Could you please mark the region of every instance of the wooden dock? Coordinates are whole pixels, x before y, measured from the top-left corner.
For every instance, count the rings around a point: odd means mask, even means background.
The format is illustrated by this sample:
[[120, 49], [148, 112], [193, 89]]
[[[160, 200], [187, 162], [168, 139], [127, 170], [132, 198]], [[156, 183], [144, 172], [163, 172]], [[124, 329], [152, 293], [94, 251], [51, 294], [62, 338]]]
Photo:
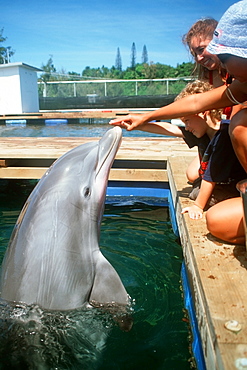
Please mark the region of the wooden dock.
[[[138, 138], [123, 138], [121, 145], [110, 173], [110, 180], [141, 181], [167, 181], [167, 175], [166, 168], [167, 158], [174, 153], [182, 156], [186, 155], [191, 157], [191, 161], [197, 151], [188, 148], [182, 139]], [[99, 140], [99, 138], [85, 138], [81, 137], [61, 138], [42, 137], [32, 138], [28, 137], [18, 138], [1, 138], [0, 143], [0, 178], [15, 179], [13, 178], [34, 179], [39, 179], [56, 159], [69, 150], [77, 146], [86, 142]]]
[[108, 119], [115, 118], [122, 115], [126, 115], [132, 112], [138, 113], [149, 110], [155, 110], [153, 109], [121, 109], [90, 109], [70, 110], [66, 110], [42, 111], [30, 113], [10, 114], [0, 114], [0, 123], [9, 120], [29, 120], [34, 122], [38, 120], [55, 119], [66, 119], [70, 120], [79, 119]]
[[[187, 214], [181, 216], [181, 209], [193, 203], [187, 198], [190, 188], [186, 183], [186, 177], [184, 171], [189, 162], [188, 158], [179, 156], [168, 159], [168, 177], [176, 214], [183, 252], [193, 297], [194, 305], [200, 332], [206, 365], [208, 370], [221, 370], [245, 369], [247, 365], [247, 254], [244, 246], [231, 245], [223, 243], [208, 233], [204, 216], [202, 220], [191, 220]], [[235, 328], [241, 330], [228, 330], [226, 327], [230, 322]]]
[[[214, 238], [207, 231], [205, 217], [201, 220], [191, 220], [187, 214], [181, 216], [181, 209], [193, 203], [187, 198], [190, 188], [186, 180], [185, 171], [188, 164], [195, 156], [197, 150], [190, 150], [182, 139], [152, 138], [124, 138], [110, 173], [110, 180], [169, 182], [171, 191], [186, 265], [202, 342], [207, 370], [220, 370], [245, 369], [247, 365], [247, 297], [247, 255], [244, 247], [225, 244]], [[99, 140], [95, 138], [42, 138], [0, 138], [0, 178], [23, 178], [27, 179], [40, 178], [54, 160], [70, 149], [85, 142]], [[226, 323], [237, 321], [240, 331], [231, 331], [226, 328]]]

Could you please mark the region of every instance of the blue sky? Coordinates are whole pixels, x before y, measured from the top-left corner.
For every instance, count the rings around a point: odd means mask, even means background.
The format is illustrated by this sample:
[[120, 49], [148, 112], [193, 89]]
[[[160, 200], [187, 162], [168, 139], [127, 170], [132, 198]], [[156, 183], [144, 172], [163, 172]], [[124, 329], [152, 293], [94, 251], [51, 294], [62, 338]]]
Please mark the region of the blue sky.
[[149, 62], [168, 64], [174, 66], [178, 63], [187, 62], [191, 60], [188, 52], [180, 40], [194, 22], [203, 17], [213, 17], [218, 20], [227, 8], [235, 2], [234, 0], [157, 0], [153, 1], [141, 0], [65, 0], [5, 0], [1, 5], [1, 14], [0, 29], [4, 28], [3, 36], [8, 38], [3, 47], [11, 46], [15, 53], [10, 62], [23, 62], [36, 67], [46, 64], [51, 55], [57, 71], [74, 71], [80, 73], [86, 66], [95, 67], [105, 66], [109, 68], [115, 64], [117, 50], [119, 46], [123, 69], [130, 65], [131, 46], [134, 41], [136, 48], [136, 63], [141, 62], [143, 46], [147, 47]]

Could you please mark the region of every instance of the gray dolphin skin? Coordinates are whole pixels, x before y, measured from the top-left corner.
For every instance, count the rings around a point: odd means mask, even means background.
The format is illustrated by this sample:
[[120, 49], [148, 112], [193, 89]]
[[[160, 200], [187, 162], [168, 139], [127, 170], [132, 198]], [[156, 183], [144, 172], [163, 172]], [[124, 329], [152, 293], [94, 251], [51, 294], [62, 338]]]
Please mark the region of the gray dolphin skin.
[[128, 305], [129, 297], [118, 275], [115, 270], [102, 254], [99, 247], [100, 226], [104, 209], [105, 196], [109, 173], [112, 164], [121, 142], [122, 132], [119, 127], [114, 127], [106, 132], [99, 141], [84, 144], [66, 153], [53, 164], [38, 183], [29, 197], [21, 212], [14, 229], [2, 264], [1, 285], [1, 298], [11, 302], [23, 302], [28, 305], [36, 304], [44, 309], [53, 310], [67, 310], [76, 309], [91, 304], [99, 307], [109, 304], [124, 306]]

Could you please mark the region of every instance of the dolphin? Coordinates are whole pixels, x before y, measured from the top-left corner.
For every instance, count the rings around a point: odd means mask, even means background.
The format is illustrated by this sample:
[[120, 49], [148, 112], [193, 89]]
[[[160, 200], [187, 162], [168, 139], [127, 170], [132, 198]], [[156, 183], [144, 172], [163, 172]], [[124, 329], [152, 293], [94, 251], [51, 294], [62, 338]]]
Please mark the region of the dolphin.
[[0, 285], [1, 297], [5, 301], [30, 305], [36, 305], [47, 310], [71, 310], [86, 306], [105, 307], [114, 306], [127, 307], [129, 303], [129, 297], [116, 271], [101, 253], [99, 246], [100, 226], [104, 209], [105, 196], [109, 173], [112, 164], [121, 142], [122, 132], [118, 126], [106, 132], [99, 141], [84, 144], [69, 151], [53, 163], [38, 183], [27, 200], [21, 212], [13, 231], [2, 265]]

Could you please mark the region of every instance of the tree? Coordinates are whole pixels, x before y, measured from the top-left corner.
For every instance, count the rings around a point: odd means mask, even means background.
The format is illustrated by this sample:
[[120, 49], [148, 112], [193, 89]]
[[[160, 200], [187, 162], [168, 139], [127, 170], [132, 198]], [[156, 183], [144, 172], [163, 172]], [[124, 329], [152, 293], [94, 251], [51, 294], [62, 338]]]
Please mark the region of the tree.
[[135, 69], [136, 63], [136, 47], [134, 42], [133, 42], [131, 50], [131, 68], [134, 69]]
[[122, 61], [119, 46], [117, 49], [116, 61], [115, 62], [115, 67], [118, 71], [122, 71]]
[[15, 52], [10, 46], [6, 47], [1, 46], [1, 43], [4, 43], [7, 39], [7, 38], [3, 36], [4, 29], [3, 27], [0, 31], [0, 64], [10, 63], [10, 59], [14, 54]]
[[143, 64], [148, 63], [148, 54], [147, 49], [145, 44], [143, 47], [142, 58], [142, 62]]
[[56, 69], [53, 63], [52, 55], [50, 55], [50, 57], [45, 65], [43, 63], [41, 67], [45, 72], [40, 76], [43, 81], [46, 82], [52, 79], [52, 74], [56, 73]]

